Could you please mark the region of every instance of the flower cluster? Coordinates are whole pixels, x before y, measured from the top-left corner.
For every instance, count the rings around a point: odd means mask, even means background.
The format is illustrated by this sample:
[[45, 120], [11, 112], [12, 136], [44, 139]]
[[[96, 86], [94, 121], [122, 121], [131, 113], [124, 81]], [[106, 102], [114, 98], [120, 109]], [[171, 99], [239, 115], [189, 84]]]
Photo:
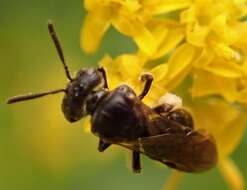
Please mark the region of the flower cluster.
[[143, 85], [139, 79], [140, 75], [144, 72], [150, 72], [155, 78], [150, 92], [143, 102], [153, 107], [162, 95], [169, 91], [174, 91], [183, 98], [185, 105], [194, 113], [196, 128], [203, 128], [211, 132], [216, 141], [220, 159], [218, 165], [223, 176], [233, 189], [243, 189], [243, 181], [241, 175], [235, 165], [228, 157], [236, 147], [242, 138], [246, 119], [247, 97], [247, 37], [247, 25], [245, 18], [247, 11], [246, 0], [119, 0], [85, 0], [85, 7], [88, 12], [81, 31], [81, 48], [90, 54], [97, 50], [106, 31], [112, 26], [122, 34], [131, 38], [137, 46], [137, 51], [130, 54], [120, 55], [114, 59], [107, 55], [98, 63], [106, 69], [111, 90], [123, 82], [131, 86], [139, 93]]

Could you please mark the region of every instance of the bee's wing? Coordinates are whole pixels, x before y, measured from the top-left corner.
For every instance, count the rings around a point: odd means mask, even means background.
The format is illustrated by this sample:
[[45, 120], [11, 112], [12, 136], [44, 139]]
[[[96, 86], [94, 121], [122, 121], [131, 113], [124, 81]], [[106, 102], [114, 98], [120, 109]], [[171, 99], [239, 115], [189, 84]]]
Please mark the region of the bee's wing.
[[[171, 132], [169, 131], [166, 133], [165, 133], [158, 135], [140, 138], [139, 139], [138, 141], [143, 145], [141, 146], [152, 146], [157, 144], [157, 140], [160, 144], [168, 143], [177, 144], [185, 143], [187, 141], [191, 144], [200, 143], [206, 140], [210, 140], [210, 141], [214, 142], [214, 140], [212, 137], [206, 130], [201, 129], [196, 131], [191, 131], [186, 134], [184, 133]], [[191, 139], [190, 140], [190, 141], [187, 140]]]
[[215, 144], [214, 140], [210, 134], [205, 130], [199, 130], [195, 131], [192, 131], [186, 134], [176, 133], [170, 132], [152, 136], [139, 138], [135, 140], [127, 140], [123, 138], [118, 138], [104, 139], [106, 143], [116, 144], [132, 150], [135, 150], [145, 154], [145, 150], [144, 149], [156, 147], [161, 147], [165, 146], [174, 147], [172, 146], [178, 147], [179, 145], [183, 145], [188, 144], [192, 146], [193, 145], [200, 144], [206, 141], [208, 141], [213, 144]]
[[104, 138], [104, 142], [112, 144], [120, 145], [121, 146], [131, 150], [134, 150], [140, 153], [145, 154], [144, 150], [142, 150], [142, 146], [140, 142], [140, 140], [141, 138], [134, 140], [130, 140], [126, 141], [126, 139], [122, 138], [114, 138], [108, 139]]
[[217, 160], [217, 151], [214, 139], [209, 133], [203, 130], [198, 131], [193, 131], [186, 134], [176, 134], [171, 133], [162, 135], [157, 137], [153, 137], [140, 139], [140, 143], [142, 146], [146, 154], [155, 159], [155, 158], [171, 167], [181, 170], [189, 172], [198, 172], [206, 170], [212, 167], [216, 164]]
[[118, 143], [114, 143], [126, 148], [140, 152], [155, 160], [157, 160], [173, 168], [184, 171], [189, 172], [198, 172], [206, 170], [212, 167], [216, 164], [217, 160], [217, 153], [216, 146], [214, 140], [210, 134], [204, 130], [200, 130], [196, 131], [193, 131], [186, 134], [176, 133], [166, 133], [159, 135], [141, 138], [137, 139], [139, 140]]

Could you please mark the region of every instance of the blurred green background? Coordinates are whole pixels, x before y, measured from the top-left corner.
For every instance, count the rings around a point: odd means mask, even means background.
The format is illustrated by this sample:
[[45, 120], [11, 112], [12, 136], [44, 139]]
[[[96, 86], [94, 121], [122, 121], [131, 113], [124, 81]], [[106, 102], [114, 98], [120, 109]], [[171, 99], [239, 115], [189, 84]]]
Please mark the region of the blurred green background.
[[[98, 139], [91, 134], [84, 132], [81, 121], [71, 125], [64, 118], [60, 108], [62, 95], [55, 95], [33, 101], [12, 105], [4, 104], [7, 97], [28, 92], [35, 92], [63, 87], [67, 83], [62, 67], [47, 31], [47, 20], [52, 19], [56, 26], [57, 32], [61, 40], [69, 67], [73, 72], [86, 65], [94, 65], [106, 52], [113, 56], [117, 55], [123, 52], [131, 52], [135, 47], [131, 41], [121, 36], [113, 30], [107, 33], [99, 52], [95, 55], [90, 56], [83, 53], [79, 46], [79, 37], [81, 24], [85, 14], [83, 8], [82, 1], [48, 0], [39, 1], [35, 0], [10, 1], [0, 0], [0, 83], [1, 90], [0, 97], [0, 190], [45, 190], [92, 190], [96, 189], [107, 190], [113, 189], [122, 190], [160, 190], [165, 182], [171, 170], [160, 164], [143, 157], [143, 172], [139, 175], [132, 174], [128, 167], [128, 153], [122, 148], [114, 146], [104, 153], [98, 153], [97, 148]], [[181, 190], [192, 189], [228, 189], [217, 169], [205, 173], [193, 175], [189, 174], [185, 176], [179, 188]], [[247, 179], [247, 161], [247, 135], [232, 156], [241, 170], [245, 179]]]

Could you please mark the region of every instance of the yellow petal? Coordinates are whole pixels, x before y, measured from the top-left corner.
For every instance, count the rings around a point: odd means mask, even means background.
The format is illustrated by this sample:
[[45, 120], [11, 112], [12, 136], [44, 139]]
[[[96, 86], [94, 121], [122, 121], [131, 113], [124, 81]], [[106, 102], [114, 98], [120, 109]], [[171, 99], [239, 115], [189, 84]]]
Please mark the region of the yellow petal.
[[157, 44], [153, 35], [145, 28], [143, 28], [142, 32], [137, 35], [134, 36], [134, 40], [140, 49], [145, 53], [149, 55], [153, 55], [155, 52], [157, 48]]
[[163, 14], [169, 12], [186, 8], [191, 4], [191, 0], [175, 0], [177, 1], [171, 0], [153, 0], [148, 3], [146, 3], [146, 6], [150, 9], [153, 14]]
[[219, 163], [219, 167], [221, 174], [225, 180], [228, 185], [230, 190], [244, 190], [244, 180], [242, 175], [238, 168], [232, 160], [226, 158], [226, 159], [220, 161]]
[[218, 56], [223, 58], [227, 60], [236, 60], [238, 57], [238, 53], [233, 49], [226, 44], [222, 43], [218, 43], [212, 42], [211, 45], [215, 52]]
[[197, 97], [209, 95], [214, 95], [219, 94], [223, 96], [226, 100], [231, 102], [237, 99], [237, 83], [235, 79], [233, 79], [222, 77], [206, 71], [200, 70], [196, 70], [193, 76], [193, 82], [192, 89], [191, 94], [192, 92], [192, 97]]
[[212, 22], [210, 27], [212, 31], [213, 31], [217, 34], [224, 38], [228, 28], [227, 27], [226, 23], [227, 21], [227, 16], [224, 12], [223, 14], [218, 15]]
[[[158, 83], [154, 81], [151, 87], [149, 92], [145, 98], [144, 97], [143, 102], [151, 107], [157, 106], [159, 103], [159, 101], [160, 97], [167, 93], [167, 89], [166, 89], [163, 87]], [[143, 90], [143, 87], [142, 88]]]
[[168, 30], [168, 23], [169, 21], [164, 19], [160, 20], [162, 19], [154, 19], [150, 20], [147, 24], [147, 27], [150, 32], [151, 32], [155, 39], [157, 43], [157, 45], [161, 45], [159, 44], [163, 41], [167, 34]]
[[247, 104], [247, 88], [244, 88], [244, 89], [238, 92], [237, 99], [240, 103]]
[[82, 123], [84, 130], [84, 132], [89, 133], [91, 132], [91, 116], [87, 116], [83, 118]]
[[97, 9], [97, 11], [93, 11], [89, 12], [84, 21], [83, 26], [82, 24], [81, 35], [80, 44], [82, 49], [87, 53], [91, 53], [95, 52], [98, 48], [105, 32], [106, 32], [110, 25], [110, 16], [108, 12], [107, 13], [108, 9]]
[[187, 9], [182, 12], [181, 11], [180, 18], [181, 23], [185, 24], [185, 23], [187, 24], [196, 22], [196, 12], [195, 5], [191, 5], [190, 8]]
[[183, 175], [183, 173], [175, 170], [172, 170], [172, 172], [168, 179], [166, 180], [163, 190], [176, 190], [178, 187], [182, 179]]
[[117, 59], [119, 70], [120, 71], [123, 78], [127, 80], [130, 79], [138, 79], [142, 71], [142, 69], [139, 64], [139, 60], [137, 56], [133, 55], [129, 55], [127, 54], [119, 57]]
[[199, 54], [196, 59], [193, 63], [193, 66], [197, 68], [204, 68], [212, 62], [215, 56], [215, 55], [213, 51], [207, 48], [203, 48], [203, 49]]
[[168, 64], [164, 64], [166, 63], [162, 64], [161, 64], [155, 67], [150, 71], [152, 74], [154, 78], [155, 82], [157, 82], [157, 83], [165, 78], [167, 74], [168, 68]]
[[124, 11], [128, 11], [133, 12], [137, 11], [142, 8], [140, 3], [138, 1], [128, 0], [124, 1], [120, 0], [121, 1], [117, 0], [113, 0], [115, 1], [122, 5], [123, 12]]
[[205, 41], [209, 31], [209, 28], [204, 26], [195, 25], [193, 29], [193, 31], [189, 31], [187, 35], [187, 41], [193, 45], [199, 47], [205, 46]]
[[152, 59], [156, 59], [160, 58], [164, 56], [174, 49], [184, 38], [185, 34], [184, 28], [180, 25], [178, 23], [164, 20], [162, 20], [156, 24], [158, 24], [158, 26], [152, 26], [154, 25], [148, 26], [152, 28], [153, 29], [150, 29], [154, 36], [159, 36], [158, 40], [156, 37], [156, 39], [158, 46], [157, 51], [152, 57]]
[[221, 59], [214, 59], [212, 62], [204, 67], [204, 70], [206, 70], [216, 75], [223, 76], [221, 77], [234, 78], [239, 78], [243, 76], [243, 72], [241, 66], [235, 63], [235, 62], [223, 60]]
[[[217, 144], [221, 149], [219, 154], [220, 158], [223, 158], [227, 156], [233, 152], [239, 144], [244, 134], [244, 132], [246, 121], [246, 115], [243, 113], [239, 113], [234, 119], [225, 126], [218, 139]], [[228, 140], [231, 139], [230, 141]]]
[[93, 10], [97, 5], [97, 1], [99, 0], [84, 0], [84, 5], [87, 11], [88, 10]]
[[147, 54], [150, 55], [154, 54], [157, 48], [157, 44], [154, 37], [151, 33], [144, 25], [144, 23], [143, 23], [137, 19], [136, 19], [134, 15], [133, 16], [129, 15], [130, 16], [123, 15], [121, 15], [113, 19], [113, 21], [112, 21], [115, 28], [122, 33], [126, 35], [131, 36], [141, 50]]
[[106, 55], [100, 60], [99, 65], [102, 67], [104, 67], [104, 69], [111, 73], [116, 73], [117, 75], [118, 69], [118, 68], [116, 64], [114, 64], [114, 60], [108, 55]]
[[[214, 15], [216, 11], [219, 8], [215, 5], [217, 5], [217, 2], [215, 2], [212, 0], [196, 0], [194, 1], [196, 12], [196, 16], [198, 20], [202, 25], [205, 24], [209, 24], [212, 19], [213, 19], [215, 15]], [[223, 3], [221, 2], [218, 3], [222, 5]]]
[[202, 99], [196, 99], [192, 102], [188, 106], [194, 115], [195, 127], [198, 129], [204, 129], [211, 133], [215, 139], [217, 146], [220, 159], [222, 159], [229, 155], [236, 147], [239, 143], [244, 133], [243, 131], [245, 127], [246, 117], [245, 113], [242, 112], [232, 105], [226, 102], [221, 99], [211, 98], [206, 98]]
[[124, 14], [119, 14], [119, 15], [113, 18], [112, 23], [115, 28], [122, 33], [128, 36], [130, 36], [132, 37], [141, 33], [144, 29], [144, 25], [141, 21], [136, 18], [136, 15], [130, 15], [127, 13], [122, 13]]
[[239, 23], [235, 25], [234, 24], [234, 29], [233, 29], [235, 33], [234, 46], [240, 49], [246, 49], [247, 40], [244, 36], [246, 35], [247, 29], [247, 24], [244, 22], [240, 22], [242, 23]]
[[113, 74], [114, 73], [106, 72], [108, 80], [108, 86], [110, 90], [113, 90], [114, 89], [124, 82], [124, 80], [121, 76]]
[[166, 37], [160, 45], [156, 53], [156, 54], [152, 57], [156, 59], [161, 57], [165, 55], [174, 49], [184, 38], [185, 34], [184, 35], [184, 30], [181, 28], [176, 28], [178, 29], [170, 30], [169, 30], [167, 35]]
[[143, 52], [144, 51], [139, 50], [136, 52], [136, 56], [138, 56], [139, 60], [139, 65], [143, 67], [145, 66], [143, 65], [146, 65], [150, 59], [150, 56]]
[[178, 84], [186, 77], [190, 70], [192, 65], [192, 61], [194, 57], [195, 53], [195, 48], [189, 44], [185, 43], [178, 48], [176, 50], [170, 59], [168, 63], [167, 82], [166, 84], [165, 84], [168, 89], [171, 89], [177, 87]]

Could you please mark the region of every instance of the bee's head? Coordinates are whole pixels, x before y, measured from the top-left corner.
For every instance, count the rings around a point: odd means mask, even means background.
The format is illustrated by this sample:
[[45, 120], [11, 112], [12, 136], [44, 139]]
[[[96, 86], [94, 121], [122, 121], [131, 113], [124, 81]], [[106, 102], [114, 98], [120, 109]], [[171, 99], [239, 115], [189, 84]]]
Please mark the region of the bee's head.
[[14, 103], [33, 99], [45, 96], [50, 94], [54, 94], [62, 92], [65, 93], [62, 104], [62, 109], [65, 116], [68, 121], [73, 122], [78, 120], [83, 117], [86, 113], [86, 101], [91, 93], [100, 88], [103, 88], [104, 82], [104, 74], [102, 69], [83, 69], [78, 72], [74, 78], [71, 77], [70, 73], [65, 61], [61, 46], [54, 30], [53, 24], [50, 21], [48, 24], [48, 29], [57, 50], [59, 56], [63, 64], [64, 69], [67, 77], [70, 80], [65, 89], [61, 89], [53, 90], [45, 92], [37, 93], [33, 93], [25, 95], [16, 96], [8, 99], [7, 103], [10, 104]]
[[83, 69], [78, 72], [73, 80], [68, 83], [63, 101], [62, 105], [62, 109], [65, 116], [68, 121], [72, 122], [76, 121], [80, 119], [85, 115], [87, 114], [86, 107], [86, 102], [88, 98], [92, 93], [93, 92], [104, 87], [104, 79], [102, 74], [98, 69], [94, 69], [90, 68], [92, 69]]

